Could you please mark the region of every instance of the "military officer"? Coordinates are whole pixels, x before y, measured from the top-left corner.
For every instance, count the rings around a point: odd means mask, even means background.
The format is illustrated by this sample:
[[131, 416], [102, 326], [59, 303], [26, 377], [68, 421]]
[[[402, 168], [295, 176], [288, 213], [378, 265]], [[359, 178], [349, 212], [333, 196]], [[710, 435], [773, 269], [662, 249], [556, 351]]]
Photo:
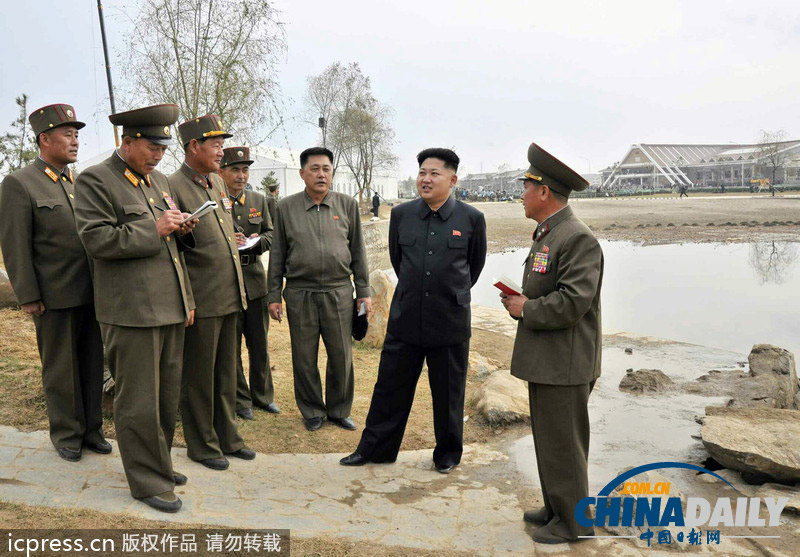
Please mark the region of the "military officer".
[[542, 526], [534, 532], [533, 539], [541, 543], [557, 544], [577, 540], [579, 536], [592, 535], [592, 529], [578, 525], [574, 515], [577, 503], [588, 494], [587, 465], [590, 429], [587, 406], [590, 393], [600, 373], [602, 335], [601, 328], [600, 296], [604, 262], [602, 250], [589, 228], [575, 216], [567, 201], [571, 192], [585, 190], [589, 184], [585, 179], [533, 142], [528, 151], [530, 167], [523, 177], [524, 191], [522, 198], [526, 216], [537, 221], [532, 247], [525, 263], [521, 295], [501, 295], [505, 307], [518, 324], [511, 365], [513, 375], [528, 382], [531, 422], [544, 507], [524, 513], [524, 520]]
[[447, 474], [459, 463], [463, 450], [463, 415], [470, 335], [470, 290], [478, 279], [485, 262], [486, 248], [485, 218], [478, 210], [452, 197], [451, 192], [457, 181], [458, 156], [450, 149], [431, 148], [418, 153], [419, 172], [417, 182], [419, 198], [397, 206], [391, 212], [389, 232], [390, 259], [399, 281], [392, 302], [377, 379], [364, 431], [356, 452], [341, 460], [342, 465], [355, 466], [369, 462], [394, 462], [398, 455], [423, 363], [427, 361], [433, 405], [436, 446], [432, 457], [437, 471]]
[[[260, 408], [272, 413], [280, 413], [279, 407], [274, 403], [274, 391], [270, 367], [267, 341], [269, 320], [266, 302], [267, 287], [265, 270], [260, 258], [261, 254], [269, 250], [272, 240], [272, 222], [267, 205], [267, 198], [262, 194], [252, 190], [244, 191], [249, 177], [249, 167], [253, 164], [248, 147], [231, 147], [223, 150], [223, 157], [218, 174], [224, 179], [232, 205], [232, 215], [235, 228], [237, 245], [243, 246], [249, 238], [259, 238], [258, 242], [249, 249], [239, 252], [247, 297], [247, 308], [238, 314], [236, 341], [237, 363], [237, 383], [236, 414], [245, 419], [253, 419], [252, 406]], [[248, 350], [250, 363], [249, 384], [245, 377], [241, 357], [241, 340], [244, 335]]]
[[114, 114], [109, 117], [112, 124], [122, 126], [122, 144], [108, 159], [85, 170], [76, 181], [75, 210], [78, 232], [89, 256], [94, 260], [95, 304], [111, 372], [115, 382], [114, 417], [120, 453], [132, 495], [159, 511], [177, 512], [183, 503], [174, 493], [174, 486], [186, 484], [186, 476], [174, 471], [170, 455], [178, 409], [182, 350], [185, 327], [192, 323], [194, 312], [194, 302], [182, 252], [194, 245], [191, 229], [196, 222], [183, 222], [188, 215], [178, 210], [166, 177], [155, 169], [171, 141], [170, 126], [178, 119], [177, 105], [165, 104]]
[[101, 406], [103, 366], [103, 349], [100, 331], [95, 315], [90, 265], [75, 226], [73, 174], [67, 166], [77, 160], [79, 143], [78, 132], [86, 124], [76, 120], [74, 107], [64, 104], [55, 104], [35, 110], [29, 117], [39, 150], [39, 156], [32, 164], [8, 175], [0, 187], [0, 243], [10, 281], [22, 310], [33, 317], [42, 367], [42, 376], [51, 440], [61, 458], [70, 461], [80, 460], [82, 445], [101, 454], [109, 454], [113, 447], [103, 438]]
[[[331, 190], [333, 156], [330, 150], [319, 146], [302, 151], [300, 158], [300, 175], [306, 186], [303, 191], [278, 201], [268, 275], [268, 291], [269, 311], [272, 318], [281, 321], [282, 313], [281, 294], [285, 300], [291, 338], [295, 397], [308, 431], [318, 430], [325, 418], [350, 431], [357, 427], [350, 416], [354, 391], [352, 352], [353, 287], [351, 275], [355, 284], [357, 305], [371, 311], [368, 269], [358, 206], [354, 198]], [[326, 392], [324, 401], [317, 361], [320, 335], [327, 350]]]
[[218, 205], [212, 212], [202, 217], [194, 232], [196, 248], [186, 254], [186, 262], [197, 307], [194, 325], [187, 330], [184, 346], [181, 403], [181, 414], [188, 457], [214, 470], [226, 470], [229, 465], [226, 455], [247, 460], [255, 459], [255, 452], [247, 448], [239, 433], [235, 418], [236, 390], [236, 326], [238, 313], [247, 307], [245, 289], [233, 222], [232, 205], [223, 180], [217, 175], [223, 155], [223, 140], [232, 136], [223, 130], [219, 117], [215, 115], [206, 115], [180, 123], [179, 132], [185, 153], [184, 164], [168, 178], [178, 206], [191, 213], [210, 200]]
[[268, 190], [266, 194], [268, 210], [270, 217], [271, 221], [274, 225], [276, 217], [276, 211], [278, 199], [278, 188], [279, 184], [275, 183], [268, 186]]

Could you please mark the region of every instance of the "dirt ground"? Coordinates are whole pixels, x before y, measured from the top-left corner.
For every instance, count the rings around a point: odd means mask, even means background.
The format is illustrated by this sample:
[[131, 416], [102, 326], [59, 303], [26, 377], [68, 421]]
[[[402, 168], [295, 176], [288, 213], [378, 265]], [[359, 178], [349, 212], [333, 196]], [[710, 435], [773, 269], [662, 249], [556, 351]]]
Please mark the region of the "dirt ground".
[[[599, 239], [624, 240], [650, 244], [693, 242], [747, 242], [768, 240], [797, 241], [800, 228], [800, 198], [762, 195], [758, 196], [699, 196], [680, 199], [674, 197], [644, 198], [575, 199], [569, 202], [576, 213], [593, 231]], [[525, 218], [523, 207], [520, 202], [488, 202], [472, 204], [486, 216], [489, 251], [494, 252], [529, 246], [536, 222]]]

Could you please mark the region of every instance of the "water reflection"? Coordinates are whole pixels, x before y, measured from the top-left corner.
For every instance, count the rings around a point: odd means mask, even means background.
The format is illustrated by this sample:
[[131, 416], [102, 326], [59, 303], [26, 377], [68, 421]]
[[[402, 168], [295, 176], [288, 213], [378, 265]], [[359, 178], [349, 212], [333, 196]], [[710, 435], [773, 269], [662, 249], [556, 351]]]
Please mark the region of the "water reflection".
[[750, 244], [750, 255], [749, 260], [759, 279], [761, 284], [772, 283], [778, 285], [784, 284], [789, 277], [792, 268], [798, 257], [797, 243], [771, 241]]

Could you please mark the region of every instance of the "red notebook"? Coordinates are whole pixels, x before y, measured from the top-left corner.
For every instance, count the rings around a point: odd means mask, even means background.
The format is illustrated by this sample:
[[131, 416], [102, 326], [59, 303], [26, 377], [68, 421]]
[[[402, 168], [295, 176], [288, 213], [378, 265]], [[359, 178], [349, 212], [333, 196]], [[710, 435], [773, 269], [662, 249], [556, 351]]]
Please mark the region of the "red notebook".
[[493, 285], [497, 288], [503, 292], [508, 295], [522, 295], [522, 288], [518, 285], [512, 280], [506, 276], [502, 276], [498, 279], [493, 279]]

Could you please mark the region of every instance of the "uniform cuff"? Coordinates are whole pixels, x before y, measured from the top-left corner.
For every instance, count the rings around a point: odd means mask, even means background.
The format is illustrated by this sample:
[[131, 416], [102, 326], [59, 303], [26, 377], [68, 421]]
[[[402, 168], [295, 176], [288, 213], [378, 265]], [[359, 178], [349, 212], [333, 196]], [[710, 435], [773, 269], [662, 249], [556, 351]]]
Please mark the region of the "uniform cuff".
[[362, 287], [356, 288], [356, 295], [357, 299], [371, 297], [371, 287], [367, 286], [366, 287]]

